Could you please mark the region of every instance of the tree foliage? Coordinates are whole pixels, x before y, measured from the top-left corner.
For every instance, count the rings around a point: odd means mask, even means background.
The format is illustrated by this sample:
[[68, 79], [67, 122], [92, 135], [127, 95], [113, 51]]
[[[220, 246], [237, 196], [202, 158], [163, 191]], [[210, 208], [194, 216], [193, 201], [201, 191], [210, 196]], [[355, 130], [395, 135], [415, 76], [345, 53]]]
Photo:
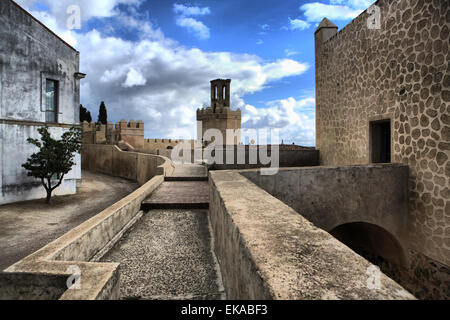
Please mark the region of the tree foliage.
[[40, 140], [30, 138], [26, 141], [40, 149], [37, 153], [32, 154], [22, 166], [28, 171], [27, 175], [39, 179], [47, 192], [47, 197], [46, 202], [50, 204], [52, 192], [61, 185], [65, 175], [70, 171], [75, 164], [74, 160], [75, 154], [81, 152], [81, 130], [73, 127], [62, 134], [61, 139], [53, 139], [47, 127], [42, 127], [37, 130], [41, 136]]
[[104, 102], [102, 101], [100, 106], [99, 108], [98, 123], [106, 125], [107, 123], [107, 110]]
[[87, 121], [88, 123], [92, 122], [92, 117], [89, 111], [80, 104], [80, 122]]

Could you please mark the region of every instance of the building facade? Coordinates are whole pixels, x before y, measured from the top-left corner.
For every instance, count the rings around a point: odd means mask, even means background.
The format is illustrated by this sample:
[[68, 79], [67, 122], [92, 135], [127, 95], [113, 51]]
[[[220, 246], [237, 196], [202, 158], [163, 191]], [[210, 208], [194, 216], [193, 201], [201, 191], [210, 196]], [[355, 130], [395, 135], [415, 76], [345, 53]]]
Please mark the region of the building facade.
[[[14, 2], [10, 0], [1, 0], [0, 5], [0, 168], [0, 204], [45, 197], [45, 191], [38, 180], [27, 176], [27, 172], [21, 166], [31, 154], [38, 150], [27, 142], [28, 138], [40, 138], [37, 129], [47, 124], [52, 135], [57, 137], [74, 125], [79, 125], [80, 81], [85, 75], [79, 72], [79, 52], [66, 43]], [[71, 172], [67, 174], [61, 186], [55, 190], [55, 195], [72, 194], [76, 192], [78, 183], [81, 179], [81, 156], [76, 154], [76, 164]]]
[[[363, 13], [339, 32], [334, 24], [325, 18], [315, 32], [316, 62], [316, 95], [317, 147], [320, 151], [322, 165], [330, 166], [378, 163], [400, 163], [409, 165], [409, 201], [407, 266], [396, 271], [394, 278], [420, 298], [450, 298], [450, 44], [450, 6], [448, 1], [414, 0], [378, 0], [373, 9]], [[379, 19], [380, 27], [369, 27], [373, 18]]]
[[241, 137], [240, 133], [241, 125], [241, 109], [234, 111], [230, 109], [230, 90], [231, 80], [216, 79], [216, 80], [211, 81], [211, 106], [207, 108], [197, 110], [197, 122], [202, 124], [197, 130], [198, 140], [206, 144], [211, 141], [209, 139], [205, 134], [210, 129], [215, 129], [219, 130], [222, 136], [223, 140], [221, 143], [218, 141], [215, 143], [224, 145], [236, 145], [240, 144]]

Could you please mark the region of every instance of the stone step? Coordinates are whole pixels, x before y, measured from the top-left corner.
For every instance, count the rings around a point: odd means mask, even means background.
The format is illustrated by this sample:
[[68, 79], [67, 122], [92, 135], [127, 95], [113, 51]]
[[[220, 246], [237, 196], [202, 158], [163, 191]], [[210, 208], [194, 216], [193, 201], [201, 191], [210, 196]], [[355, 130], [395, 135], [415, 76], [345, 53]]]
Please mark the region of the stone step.
[[142, 210], [163, 209], [209, 209], [209, 185], [207, 181], [165, 181], [153, 193], [142, 202], [141, 208]]
[[208, 181], [208, 177], [206, 176], [166, 176], [165, 179], [165, 181], [173, 182], [192, 181]]

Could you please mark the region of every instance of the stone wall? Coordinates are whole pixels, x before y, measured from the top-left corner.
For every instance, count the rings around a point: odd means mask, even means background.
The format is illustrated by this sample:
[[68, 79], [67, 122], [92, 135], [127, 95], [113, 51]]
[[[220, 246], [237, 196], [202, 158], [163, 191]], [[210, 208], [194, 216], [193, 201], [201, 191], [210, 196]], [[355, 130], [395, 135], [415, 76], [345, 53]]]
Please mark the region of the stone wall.
[[[31, 154], [38, 150], [27, 142], [27, 138], [40, 138], [37, 128], [48, 125], [52, 134], [56, 138], [73, 125], [77, 125], [79, 121], [80, 84], [79, 63], [79, 52], [67, 44], [15, 3], [9, 0], [1, 0], [0, 6], [0, 91], [0, 204], [19, 201], [41, 198], [45, 197], [45, 191], [38, 180], [27, 176], [27, 172], [21, 166]], [[45, 101], [46, 79], [58, 81], [57, 118], [57, 123], [46, 123]], [[55, 190], [56, 195], [71, 194], [76, 192], [77, 181], [81, 180], [80, 157], [78, 154], [75, 160], [76, 164], [73, 169], [65, 178], [61, 187]]]
[[142, 151], [144, 148], [144, 130], [145, 130], [143, 121], [136, 121], [132, 120], [128, 122], [124, 119], [114, 125], [109, 121], [107, 125], [97, 124], [93, 122], [89, 123], [85, 121], [82, 125], [83, 133], [83, 144], [102, 144], [115, 145], [122, 141], [132, 146], [137, 151]]
[[[119, 275], [120, 269], [118, 263], [96, 263], [104, 253], [108, 251], [120, 238], [142, 215], [140, 209], [142, 201], [164, 181], [164, 177], [159, 174], [134, 192], [44, 247], [16, 263], [0, 273], [0, 300], [14, 300], [18, 299], [35, 300], [94, 300], [119, 299]], [[74, 290], [68, 290], [67, 283], [74, 266], [78, 267], [82, 275], [80, 289]]]
[[295, 210], [318, 227], [328, 232], [341, 225], [356, 222], [364, 222], [377, 225], [391, 233], [401, 245], [402, 250], [408, 248], [408, 235], [407, 231], [408, 219], [408, 167], [404, 165], [389, 164], [385, 165], [351, 166], [345, 167], [282, 168], [276, 175], [261, 175], [259, 170], [241, 171], [241, 174], [260, 187]]
[[166, 149], [170, 151], [174, 148], [179, 144], [183, 143], [187, 143], [191, 145], [191, 149], [194, 149], [195, 141], [196, 140], [174, 139], [145, 139], [144, 142], [143, 152], [146, 153], [153, 153], [159, 150], [162, 154]]
[[[233, 146], [229, 146], [223, 147], [216, 147], [212, 153], [213, 158], [218, 161], [208, 167], [211, 169], [216, 170], [247, 169], [276, 166], [275, 163], [266, 164], [266, 156], [270, 158], [272, 154], [272, 146], [251, 146], [247, 145]], [[319, 166], [319, 152], [313, 148], [304, 148], [287, 145], [277, 145], [279, 156], [277, 161], [279, 167], [294, 167], [315, 166]], [[208, 152], [204, 152], [204, 158], [207, 159]], [[228, 163], [228, 158], [231, 159], [232, 163]], [[240, 159], [245, 160], [241, 163]], [[220, 155], [222, 153], [222, 158], [220, 159]], [[259, 155], [263, 154], [263, 158]], [[219, 159], [222, 163], [218, 163]]]
[[375, 3], [381, 10], [381, 29], [367, 29], [369, 15], [366, 11], [338, 33], [328, 23], [316, 30], [316, 77], [317, 147], [320, 151], [322, 165], [366, 164], [371, 162], [370, 121], [388, 119], [391, 123], [391, 153], [393, 162], [406, 164], [410, 167], [409, 196], [409, 212], [410, 216], [408, 228], [411, 258], [418, 274], [441, 275], [440, 279], [423, 277], [422, 285], [430, 287], [420, 289], [422, 297], [450, 298], [450, 289], [443, 286], [442, 281], [450, 279], [450, 69], [450, 46], [448, 41], [450, 34], [450, 7], [448, 1], [414, 0], [380, 0]]
[[136, 181], [141, 185], [157, 175], [171, 175], [174, 169], [172, 162], [165, 157], [147, 154], [132, 152], [125, 152], [121, 150], [116, 146], [108, 145], [83, 145], [81, 154], [82, 160], [82, 168], [86, 170], [91, 170]]
[[368, 269], [373, 265], [326, 232], [316, 227], [291, 208], [255, 185], [237, 171], [209, 171], [210, 191], [210, 218], [214, 237], [216, 254], [218, 258], [228, 299], [232, 300], [243, 299], [275, 299], [286, 300], [307, 299], [413, 299], [414, 297], [391, 279], [380, 273], [381, 284], [379, 289], [374, 290], [367, 287]]

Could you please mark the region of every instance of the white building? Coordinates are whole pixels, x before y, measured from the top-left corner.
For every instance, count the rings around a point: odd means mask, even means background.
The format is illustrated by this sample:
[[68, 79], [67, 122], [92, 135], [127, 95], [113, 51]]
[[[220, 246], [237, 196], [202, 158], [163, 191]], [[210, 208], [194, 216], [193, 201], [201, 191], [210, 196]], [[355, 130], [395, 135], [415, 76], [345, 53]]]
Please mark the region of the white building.
[[[79, 123], [80, 80], [86, 75], [79, 73], [79, 52], [66, 43], [14, 2], [10, 0], [0, 0], [0, 204], [46, 197], [46, 193], [39, 180], [27, 176], [27, 172], [21, 166], [31, 154], [39, 150], [27, 142], [28, 137], [39, 138], [38, 128], [47, 125], [53, 135], [57, 137], [74, 125]], [[76, 155], [76, 165], [71, 172], [67, 174], [62, 184], [53, 194], [60, 195], [76, 193], [77, 185], [81, 180], [81, 156]]]

